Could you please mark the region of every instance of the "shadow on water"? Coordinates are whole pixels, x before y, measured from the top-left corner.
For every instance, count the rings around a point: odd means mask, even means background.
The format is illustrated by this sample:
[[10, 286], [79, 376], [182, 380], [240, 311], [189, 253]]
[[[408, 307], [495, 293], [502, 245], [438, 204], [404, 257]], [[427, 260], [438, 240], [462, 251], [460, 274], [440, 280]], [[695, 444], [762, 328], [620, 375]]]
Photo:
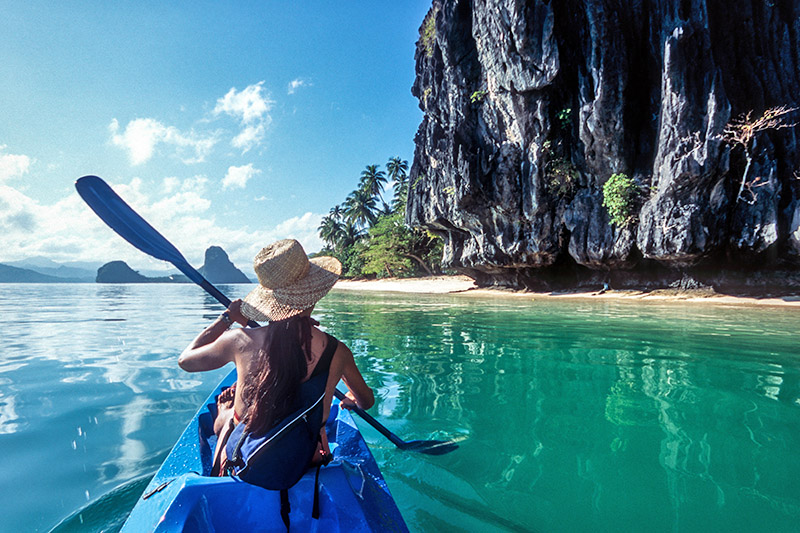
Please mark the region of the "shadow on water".
[[115, 488], [106, 494], [82, 507], [56, 525], [50, 533], [95, 532], [113, 533], [120, 530], [135, 504], [152, 478], [154, 474], [150, 473], [134, 479]]

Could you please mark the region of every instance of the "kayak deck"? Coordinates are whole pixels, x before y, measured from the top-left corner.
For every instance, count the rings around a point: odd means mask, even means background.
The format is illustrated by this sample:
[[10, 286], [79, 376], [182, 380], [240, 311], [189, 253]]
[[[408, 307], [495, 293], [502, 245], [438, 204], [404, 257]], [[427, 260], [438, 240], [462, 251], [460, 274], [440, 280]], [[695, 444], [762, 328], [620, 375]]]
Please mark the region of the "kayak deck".
[[[122, 532], [159, 531], [286, 531], [280, 516], [279, 492], [264, 489], [231, 477], [209, 477], [216, 438], [213, 432], [213, 422], [216, 411], [215, 397], [235, 380], [235, 369], [221, 382], [189, 424], [146, 489], [123, 527]], [[315, 469], [309, 471], [289, 490], [291, 529], [297, 531], [307, 531], [315, 527], [320, 531], [408, 531], [404, 521], [374, 459], [349, 412], [338, 408], [334, 402], [326, 427], [333, 458], [332, 462], [320, 469], [319, 488], [320, 517], [314, 525], [311, 516], [313, 501]]]

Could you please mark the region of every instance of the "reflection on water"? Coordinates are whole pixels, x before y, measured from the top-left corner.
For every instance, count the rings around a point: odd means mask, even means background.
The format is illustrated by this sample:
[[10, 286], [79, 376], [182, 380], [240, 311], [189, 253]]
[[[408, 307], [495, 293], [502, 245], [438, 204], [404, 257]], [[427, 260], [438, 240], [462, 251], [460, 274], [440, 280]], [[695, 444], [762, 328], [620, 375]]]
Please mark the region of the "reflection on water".
[[153, 475], [140, 476], [116, 487], [111, 491], [95, 501], [76, 511], [62, 521], [53, 529], [51, 533], [77, 533], [94, 532], [113, 533], [120, 530], [133, 506], [147, 486]]
[[0, 329], [4, 346], [0, 360], [0, 446], [5, 464], [18, 466], [4, 469], [0, 492], [14, 497], [0, 499], [0, 531], [30, 531], [46, 529], [83, 504], [136, 477], [154, 472], [201, 401], [227, 370], [203, 374], [186, 374], [176, 364], [178, 353], [205, 324], [203, 293], [192, 286], [75, 284], [56, 285], [0, 285]]
[[[329, 331], [349, 345], [378, 399], [371, 412], [402, 439], [461, 439], [458, 451], [438, 457], [400, 452], [369, 426], [361, 426], [412, 531], [617, 531], [794, 530], [800, 515], [800, 378], [796, 311], [600, 301], [562, 302], [333, 293], [320, 303], [315, 315]], [[194, 411], [227, 369], [207, 374], [185, 374], [176, 365], [177, 354], [221, 308], [194, 285], [86, 285], [0, 285], [0, 324], [4, 347], [0, 361], [0, 445], [7, 464], [26, 465], [24, 469], [6, 469], [1, 492], [15, 496], [0, 500], [0, 530], [45, 529], [88, 501], [157, 468]], [[106, 505], [129, 505], [113, 498], [102, 501], [117, 524], [128, 510], [109, 511]], [[242, 297], [250, 287], [238, 285], [224, 289], [232, 297]]]
[[16, 400], [14, 396], [8, 395], [0, 392], [0, 434], [10, 434], [15, 433], [18, 429], [18, 423], [17, 425], [18, 416], [16, 410]]
[[[800, 462], [793, 451], [800, 445], [800, 391], [794, 311], [591, 302], [532, 304], [521, 310], [518, 301], [479, 301], [468, 307], [449, 301], [400, 298], [373, 299], [342, 295], [330, 302], [332, 331], [348, 343], [379, 389], [381, 421], [404, 438], [465, 438], [458, 453], [434, 459], [399, 455], [377, 436], [370, 437], [395, 493], [411, 504], [405, 510], [414, 530], [504, 530], [585, 531], [647, 529], [655, 531], [760, 528], [767, 523], [774, 531], [792, 531], [800, 514]], [[498, 512], [510, 522], [485, 521], [488, 512]], [[456, 505], [469, 493], [469, 506]]]

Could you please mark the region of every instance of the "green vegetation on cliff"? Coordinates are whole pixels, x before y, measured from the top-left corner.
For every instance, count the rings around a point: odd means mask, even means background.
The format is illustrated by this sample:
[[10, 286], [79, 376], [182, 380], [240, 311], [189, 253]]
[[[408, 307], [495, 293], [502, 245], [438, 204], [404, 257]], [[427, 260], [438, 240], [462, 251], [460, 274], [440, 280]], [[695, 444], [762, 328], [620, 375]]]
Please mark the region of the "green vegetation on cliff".
[[611, 223], [618, 227], [623, 227], [632, 222], [635, 218], [634, 212], [636, 200], [639, 194], [639, 187], [635, 180], [622, 173], [614, 173], [603, 186], [603, 205], [607, 208]]

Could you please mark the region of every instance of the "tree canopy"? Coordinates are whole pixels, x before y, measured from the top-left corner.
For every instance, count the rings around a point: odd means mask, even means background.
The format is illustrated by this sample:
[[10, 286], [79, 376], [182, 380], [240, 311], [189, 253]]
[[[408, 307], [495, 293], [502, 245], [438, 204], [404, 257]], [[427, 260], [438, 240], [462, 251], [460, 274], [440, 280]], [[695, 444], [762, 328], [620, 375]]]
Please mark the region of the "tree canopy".
[[[398, 157], [391, 157], [386, 166], [386, 172], [382, 171], [377, 164], [367, 165], [361, 173], [357, 188], [348, 195], [344, 202], [331, 208], [329, 214], [323, 218], [318, 228], [320, 236], [328, 246], [320, 253], [333, 255], [343, 263], [343, 277], [375, 276], [380, 277], [406, 277], [432, 274], [439, 271], [442, 248], [441, 239], [418, 228], [411, 228], [404, 223], [405, 209], [408, 192], [408, 162]], [[390, 183], [392, 188], [392, 203], [387, 203], [383, 196]]]

